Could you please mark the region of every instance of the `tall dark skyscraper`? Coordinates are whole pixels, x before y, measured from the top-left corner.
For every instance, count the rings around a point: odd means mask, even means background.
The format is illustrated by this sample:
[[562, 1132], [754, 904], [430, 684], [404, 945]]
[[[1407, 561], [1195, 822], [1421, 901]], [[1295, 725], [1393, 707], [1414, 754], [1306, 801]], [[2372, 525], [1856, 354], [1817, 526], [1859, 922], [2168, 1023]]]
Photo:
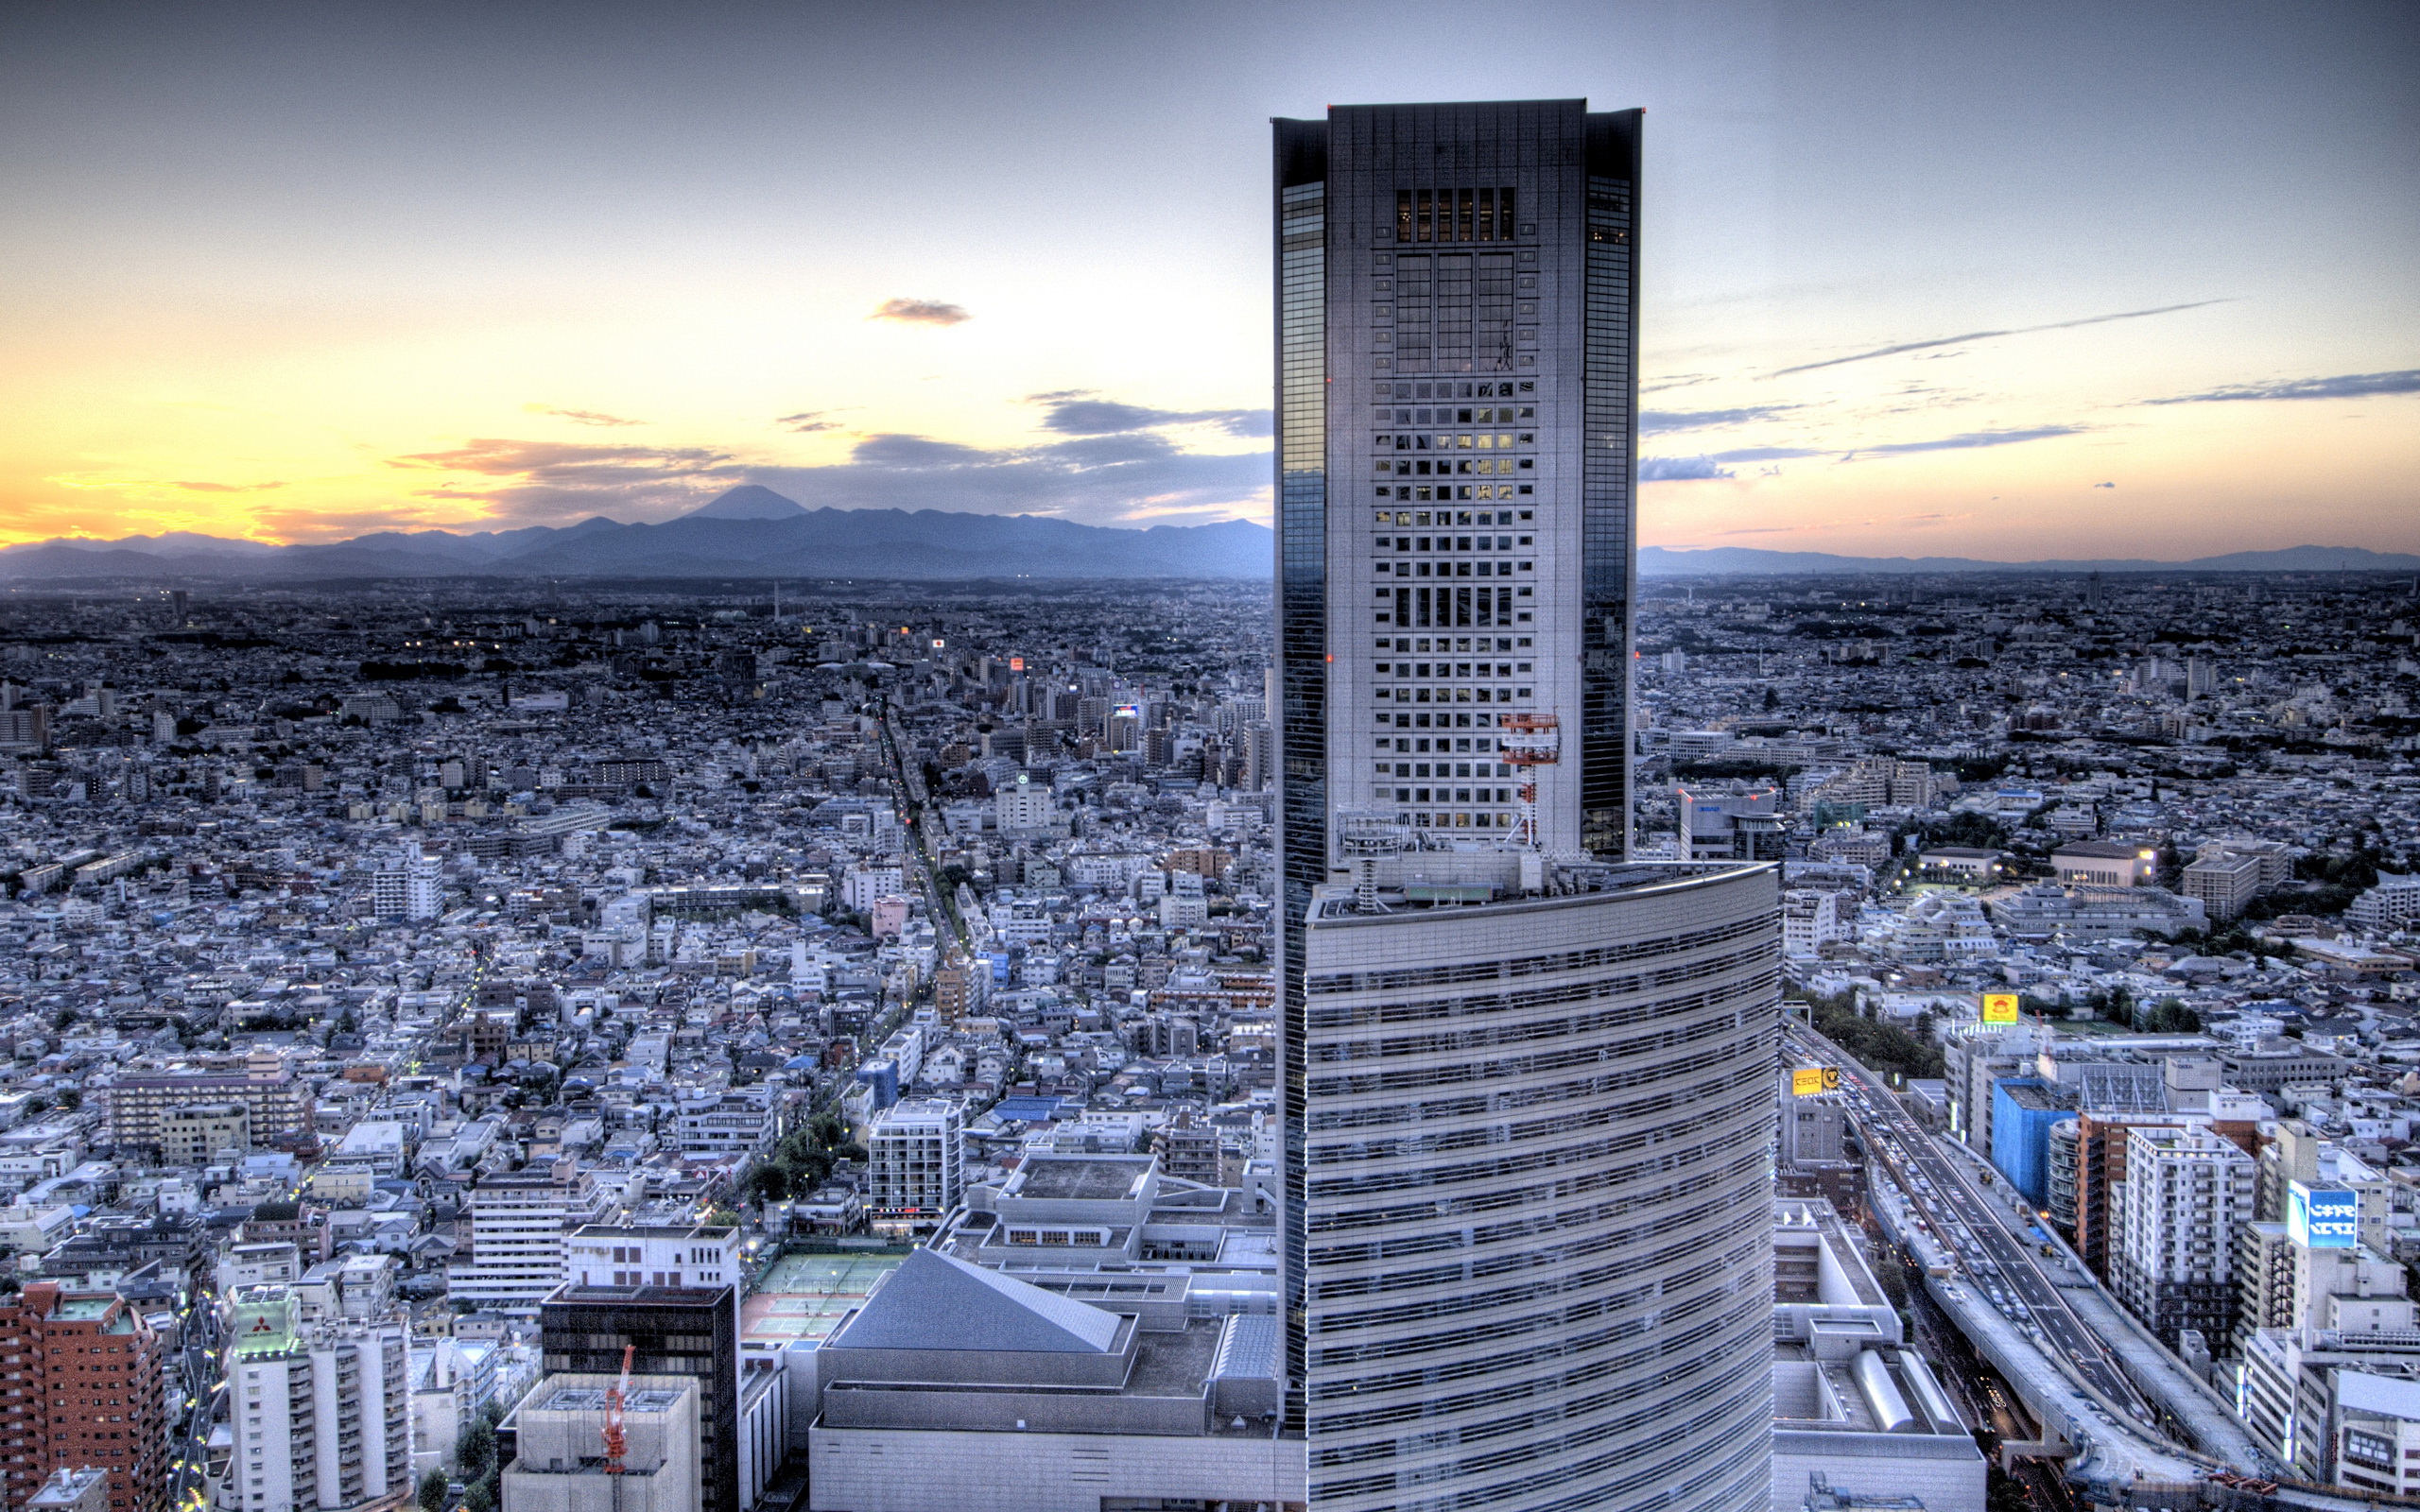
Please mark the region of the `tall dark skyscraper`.
[[1771, 1175], [1778, 951], [1777, 885], [1769, 866], [1630, 865], [1630, 654], [1633, 596], [1638, 112], [1590, 113], [1582, 100], [1335, 108], [1324, 121], [1275, 122], [1281, 1085], [1287, 1369], [1315, 1508], [1742, 1509], [1766, 1503], [1771, 1462]]

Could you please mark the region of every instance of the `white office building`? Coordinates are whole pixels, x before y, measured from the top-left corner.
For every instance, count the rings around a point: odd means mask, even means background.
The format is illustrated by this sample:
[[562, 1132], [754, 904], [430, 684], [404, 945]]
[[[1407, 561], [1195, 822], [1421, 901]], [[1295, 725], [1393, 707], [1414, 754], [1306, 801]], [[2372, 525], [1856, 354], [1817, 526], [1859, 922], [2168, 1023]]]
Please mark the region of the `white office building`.
[[905, 893], [906, 887], [904, 868], [896, 864], [861, 866], [850, 868], [843, 876], [842, 900], [846, 907], [853, 911], [862, 913], [870, 911], [877, 900]]
[[1033, 834], [1052, 829], [1059, 819], [1055, 795], [1050, 784], [1035, 784], [1028, 774], [1020, 773], [1014, 782], [1002, 786], [994, 796], [994, 824], [1002, 834]]
[[738, 1288], [745, 1279], [739, 1256], [739, 1231], [735, 1228], [682, 1225], [632, 1225], [593, 1224], [579, 1228], [567, 1242], [564, 1282], [575, 1287]]

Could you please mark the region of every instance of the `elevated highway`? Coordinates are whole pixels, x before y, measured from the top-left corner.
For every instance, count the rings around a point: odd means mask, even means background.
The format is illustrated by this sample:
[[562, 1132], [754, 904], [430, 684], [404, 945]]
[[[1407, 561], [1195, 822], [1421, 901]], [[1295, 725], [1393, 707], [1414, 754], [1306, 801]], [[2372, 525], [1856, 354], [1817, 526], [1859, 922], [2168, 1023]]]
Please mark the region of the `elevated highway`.
[[[1893, 1094], [1851, 1057], [1802, 1022], [1786, 1028], [1788, 1050], [1801, 1060], [1838, 1068], [1844, 1102], [1881, 1180], [1876, 1195], [1876, 1215], [1921, 1263], [1930, 1294], [1982, 1355], [1997, 1366], [2045, 1430], [2068, 1447], [2065, 1475], [2098, 1499], [2128, 1503], [2130, 1488], [2270, 1475], [2275, 1468], [2217, 1399], [2146, 1336], [2109, 1328], [2111, 1300], [2062, 1248], [2046, 1257], [2026, 1215], [1993, 1194], [1987, 1174], [1968, 1169], [1971, 1152], [1945, 1149], [1902, 1108]], [[2079, 1308], [2079, 1290], [2096, 1294]]]

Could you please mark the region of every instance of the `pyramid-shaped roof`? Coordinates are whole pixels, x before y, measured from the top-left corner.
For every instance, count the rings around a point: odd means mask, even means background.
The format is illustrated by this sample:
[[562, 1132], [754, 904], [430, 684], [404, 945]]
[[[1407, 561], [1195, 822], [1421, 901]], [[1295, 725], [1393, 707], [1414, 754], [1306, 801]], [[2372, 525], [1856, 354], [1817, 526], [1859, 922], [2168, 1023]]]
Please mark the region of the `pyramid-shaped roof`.
[[928, 1248], [918, 1248], [882, 1282], [849, 1323], [827, 1342], [826, 1348], [1106, 1354], [1111, 1350], [1121, 1322], [1118, 1315]]

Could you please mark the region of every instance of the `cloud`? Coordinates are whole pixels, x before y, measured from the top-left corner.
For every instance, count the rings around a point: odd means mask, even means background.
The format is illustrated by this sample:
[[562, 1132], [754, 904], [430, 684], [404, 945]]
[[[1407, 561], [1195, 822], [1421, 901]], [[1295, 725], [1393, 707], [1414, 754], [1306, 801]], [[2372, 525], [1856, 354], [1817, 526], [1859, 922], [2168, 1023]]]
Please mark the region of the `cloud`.
[[1165, 410], [1103, 399], [1089, 390], [1062, 390], [1029, 396], [1028, 402], [1046, 405], [1045, 428], [1065, 434], [1082, 436], [1135, 432], [1181, 425], [1210, 424], [1233, 436], [1258, 438], [1272, 435], [1272, 412], [1265, 409], [1216, 409], [1186, 411]]
[[555, 407], [533, 403], [523, 406], [529, 413], [563, 418], [585, 425], [610, 427], [627, 427], [642, 425], [646, 422], [594, 411]]
[[1054, 438], [1038, 445], [985, 448], [908, 433], [876, 433], [857, 438], [845, 460], [820, 466], [754, 465], [718, 449], [598, 445], [483, 438], [455, 448], [388, 458], [393, 468], [488, 479], [486, 488], [452, 480], [418, 494], [430, 501], [477, 500], [488, 507], [480, 526], [569, 523], [602, 512], [623, 519], [660, 519], [686, 511], [736, 482], [757, 482], [819, 507], [1042, 514], [1098, 524], [1267, 516], [1270, 474], [1268, 450], [1215, 454], [1190, 450], [1153, 429]]
[[2193, 394], [2144, 401], [2152, 405], [2240, 401], [2341, 399], [2420, 392], [2420, 369], [2336, 376], [2229, 387]]
[[1765, 419], [1803, 407], [1795, 404], [1772, 404], [1702, 411], [1672, 411], [1642, 410], [1637, 417], [1641, 434], [1649, 434], [1729, 425]]
[[450, 450], [389, 457], [386, 464], [398, 469], [470, 474], [496, 480], [493, 488], [479, 492], [447, 486], [422, 491], [423, 498], [478, 499], [489, 507], [488, 524], [563, 524], [610, 510], [639, 517], [676, 513], [696, 506], [743, 477], [747, 470], [729, 454], [712, 448], [605, 445], [481, 438]]
[[160, 503], [178, 503], [182, 493], [234, 494], [278, 490], [287, 486], [282, 479], [236, 484], [201, 480], [163, 480], [119, 477], [102, 473], [70, 473], [51, 475], [43, 481], [77, 490], [113, 493], [134, 500]]
[[1672, 458], [1645, 458], [1638, 463], [1638, 477], [1641, 482], [1693, 481], [1729, 479], [1735, 475], [1707, 456]]
[[987, 449], [896, 432], [866, 436], [856, 444], [846, 461], [817, 467], [751, 468], [746, 476], [816, 507], [948, 510], [1053, 515], [1092, 524], [1128, 524], [1171, 518], [1266, 517], [1271, 467], [1267, 450], [1238, 453], [1197, 453], [1150, 431], [1073, 437], [1032, 446]]
[[[2083, 432], [2088, 426], [2051, 425], [2023, 429], [1973, 432], [1934, 439], [1879, 444], [1846, 450], [1784, 446], [1740, 448], [1686, 457], [1645, 458], [1639, 462], [1638, 479], [1643, 482], [1721, 480], [1735, 477], [1730, 465], [1824, 456], [1846, 462], [1866, 458], [1929, 452], [1998, 446]], [[1759, 475], [1776, 475], [1779, 469], [1762, 469]]]
[[389, 457], [388, 466], [473, 472], [493, 476], [525, 476], [550, 482], [595, 486], [636, 482], [710, 472], [731, 460], [728, 454], [706, 448], [666, 448], [631, 445], [601, 445], [486, 438], [472, 439], [453, 450]]
[[1767, 446], [1730, 450], [1712, 454], [1712, 460], [1720, 463], [1749, 462], [1801, 458], [1810, 456], [1829, 455], [1824, 451], [1809, 448]]
[[1947, 337], [1899, 343], [1844, 356], [1782, 368], [1765, 376], [1773, 377], [1820, 369], [1905, 353], [1952, 346], [1967, 342], [2066, 329], [2174, 313], [2229, 301], [2225, 300], [2206, 300], [2004, 330], [1977, 331]]
[[1930, 440], [1879, 444], [1858, 448], [1841, 455], [1841, 461], [1851, 461], [1862, 456], [1876, 456], [2001, 446], [2038, 439], [2083, 433], [2087, 427], [2073, 425], [2050, 425], [2026, 429], [1971, 432]]
[[818, 410], [802, 412], [775, 419], [774, 423], [796, 433], [808, 434], [838, 429], [840, 423], [826, 418], [830, 412]]
[[889, 320], [906, 323], [950, 326], [971, 319], [969, 312], [959, 304], [944, 301], [908, 299], [891, 299], [884, 302], [867, 318], [871, 320]]

